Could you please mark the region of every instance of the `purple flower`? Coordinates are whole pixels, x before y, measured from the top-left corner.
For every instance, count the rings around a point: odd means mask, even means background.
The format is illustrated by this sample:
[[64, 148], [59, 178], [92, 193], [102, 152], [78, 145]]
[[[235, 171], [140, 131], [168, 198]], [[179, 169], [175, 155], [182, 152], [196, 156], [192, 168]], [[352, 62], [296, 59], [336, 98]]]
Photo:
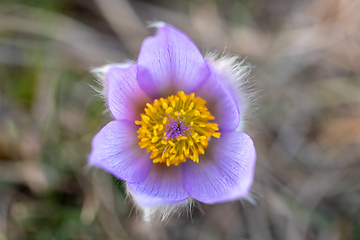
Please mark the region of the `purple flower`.
[[246, 107], [246, 95], [237, 89], [236, 82], [241, 76], [240, 65], [231, 65], [233, 59], [217, 61], [212, 59], [204, 59], [199, 50], [186, 34], [167, 24], [159, 23], [157, 35], [146, 38], [142, 44], [137, 63], [115, 64], [103, 67], [100, 71], [104, 74], [105, 98], [115, 120], [107, 124], [92, 140], [92, 148], [89, 158], [89, 164], [102, 169], [120, 179], [126, 181], [128, 191], [140, 208], [147, 209], [154, 209], [180, 205], [194, 199], [204, 203], [212, 204], [237, 200], [247, 196], [253, 181], [256, 156], [254, 145], [250, 137], [238, 129]]

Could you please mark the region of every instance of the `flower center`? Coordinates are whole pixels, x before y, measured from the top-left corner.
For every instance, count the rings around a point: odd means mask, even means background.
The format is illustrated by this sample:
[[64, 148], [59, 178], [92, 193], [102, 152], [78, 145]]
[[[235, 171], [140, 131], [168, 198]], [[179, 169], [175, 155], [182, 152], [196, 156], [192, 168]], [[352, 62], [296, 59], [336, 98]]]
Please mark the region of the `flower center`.
[[215, 119], [208, 110], [205, 105], [206, 101], [199, 97], [195, 97], [194, 93], [186, 95], [182, 90], [175, 95], [172, 95], [166, 98], [155, 99], [153, 104], [147, 103], [143, 113], [140, 115], [142, 120], [134, 122], [141, 127], [137, 131], [139, 140], [139, 146], [142, 148], [147, 148], [147, 151], [152, 153], [150, 157], [154, 163], [166, 163], [167, 166], [173, 165], [177, 165], [189, 158], [195, 162], [199, 162], [199, 155], [204, 154], [210, 137], [220, 138], [220, 134], [217, 123], [208, 122]]

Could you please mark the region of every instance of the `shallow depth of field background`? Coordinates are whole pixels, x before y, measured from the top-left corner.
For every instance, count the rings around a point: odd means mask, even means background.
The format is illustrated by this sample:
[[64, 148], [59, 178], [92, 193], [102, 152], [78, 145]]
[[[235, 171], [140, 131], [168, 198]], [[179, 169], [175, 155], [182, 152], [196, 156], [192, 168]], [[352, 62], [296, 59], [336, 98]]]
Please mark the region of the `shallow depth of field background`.
[[[313, 239], [326, 240], [360, 240], [360, 2], [355, 0], [313, 0], [303, 1], [271, 0], [178, 1], [155, 0], [2, 0], [0, 4], [0, 240], [117, 239], [167, 239], [171, 240], [192, 239], [216, 240], [220, 239], [283, 240]], [[246, 132], [254, 139], [258, 156], [253, 194], [257, 204], [236, 202], [214, 205], [197, 204], [193, 209], [191, 219], [185, 215], [172, 217], [165, 225], [145, 225], [132, 208], [131, 200], [125, 199], [121, 182], [103, 171], [87, 170], [86, 165], [92, 137], [112, 118], [106, 111], [103, 101], [91, 86], [97, 86], [88, 70], [97, 66], [136, 58], [143, 39], [155, 32], [147, 26], [147, 21], [165, 21], [186, 32], [196, 43], [203, 53], [214, 50], [238, 54], [246, 59], [254, 67], [247, 84], [256, 92]]]

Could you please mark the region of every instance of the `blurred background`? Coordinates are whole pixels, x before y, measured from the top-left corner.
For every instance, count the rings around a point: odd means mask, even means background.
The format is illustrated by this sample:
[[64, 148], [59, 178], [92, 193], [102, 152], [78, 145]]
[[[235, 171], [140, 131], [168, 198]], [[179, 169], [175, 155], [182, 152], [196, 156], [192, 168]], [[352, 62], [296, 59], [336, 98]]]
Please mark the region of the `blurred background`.
[[[360, 18], [360, 3], [356, 0], [197, 0], [193, 1], [137, 0], [1, 0], [0, 5], [0, 240], [48, 239], [122, 239], [207, 239], [296, 240], [300, 239], [349, 240], [360, 239]], [[165, 21], [186, 32], [196, 43], [204, 54], [215, 49], [240, 55], [254, 67], [247, 83], [256, 94], [246, 132], [251, 135], [257, 148], [258, 158], [253, 194], [257, 203], [237, 202], [214, 205], [197, 204], [193, 209], [192, 217], [176, 216], [165, 224], [152, 226], [143, 223], [129, 200], [125, 198], [121, 182], [102, 171], [87, 171], [86, 166], [92, 137], [111, 119], [100, 96], [91, 86], [98, 87], [89, 71], [94, 67], [137, 57], [143, 39], [155, 32], [147, 26], [147, 21]]]

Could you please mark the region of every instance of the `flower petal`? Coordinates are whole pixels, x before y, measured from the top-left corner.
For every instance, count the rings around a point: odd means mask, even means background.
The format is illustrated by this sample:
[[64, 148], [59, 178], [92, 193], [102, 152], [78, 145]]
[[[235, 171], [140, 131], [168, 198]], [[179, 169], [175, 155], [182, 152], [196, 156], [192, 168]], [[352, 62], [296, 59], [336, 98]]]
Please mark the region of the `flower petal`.
[[180, 202], [186, 200], [190, 195], [184, 190], [182, 178], [182, 166], [172, 166], [168, 167], [164, 164], [152, 164], [152, 166], [149, 174], [145, 180], [141, 182], [137, 183], [127, 183], [131, 193], [137, 203], [142, 206], [151, 207], [164, 204], [172, 204]]
[[106, 75], [106, 97], [109, 107], [110, 111], [116, 120], [128, 120], [133, 121], [139, 117], [144, 108], [146, 103], [151, 101], [147, 96], [141, 89], [136, 79], [137, 69], [137, 64], [118, 64], [110, 67]]
[[234, 130], [238, 127], [240, 119], [240, 114], [239, 109], [237, 103], [224, 81], [224, 75], [218, 72], [217, 69], [212, 66], [210, 62], [207, 62], [210, 70], [210, 77], [201, 87], [196, 93], [196, 95], [201, 97], [207, 101], [206, 105], [209, 110], [215, 118], [215, 122], [219, 124], [220, 131], [227, 130]]
[[229, 132], [221, 134], [220, 139], [212, 139], [206, 155], [197, 163], [187, 161], [184, 166], [184, 184], [185, 188], [193, 198], [205, 203], [212, 204], [236, 200], [241, 198], [247, 195], [253, 182], [255, 162], [256, 162], [256, 152], [252, 141], [249, 136], [241, 132]]
[[145, 150], [140, 148], [137, 144], [136, 124], [126, 121], [112, 121], [105, 126], [98, 134], [96, 134], [92, 141], [92, 149], [89, 158], [89, 164], [100, 168], [120, 179], [127, 181], [137, 182], [145, 179], [149, 172], [150, 166], [152, 163], [149, 154]]
[[195, 91], [209, 76], [209, 70], [198, 48], [190, 39], [187, 35], [172, 26], [163, 23], [159, 25], [157, 35], [148, 37], [143, 42], [139, 56], [138, 61], [139, 68], [138, 69], [137, 78], [142, 89], [151, 97], [156, 98], [174, 93], [181, 90], [188, 94]]

